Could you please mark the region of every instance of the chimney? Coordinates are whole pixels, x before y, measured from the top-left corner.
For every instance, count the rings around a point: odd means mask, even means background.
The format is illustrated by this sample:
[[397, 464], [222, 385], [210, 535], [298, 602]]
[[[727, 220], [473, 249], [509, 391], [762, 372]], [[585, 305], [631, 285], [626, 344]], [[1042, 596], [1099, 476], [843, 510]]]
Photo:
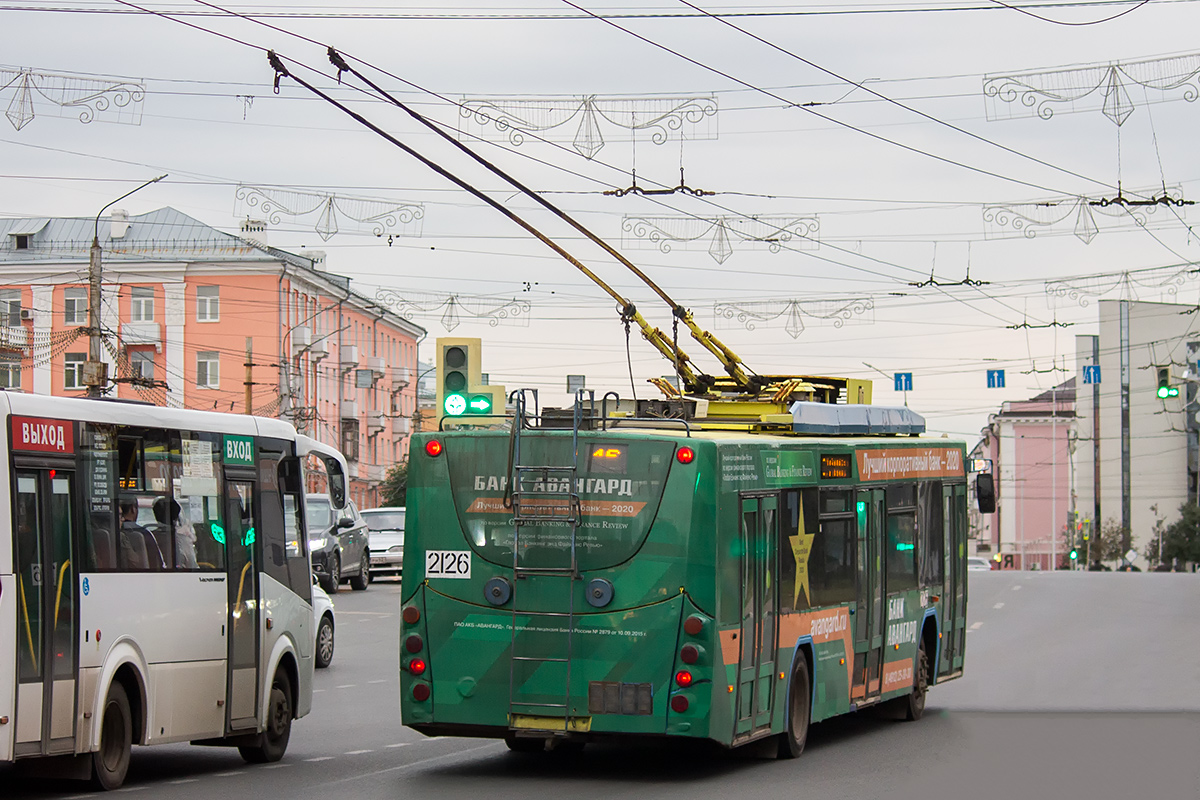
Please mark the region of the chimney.
[[303, 250], [301, 254], [304, 258], [311, 259], [313, 270], [326, 271], [326, 252], [322, 250]]
[[124, 237], [130, 227], [128, 211], [121, 209], [114, 209], [111, 214], [110, 231], [110, 239], [120, 239]]
[[247, 218], [241, 223], [240, 228], [241, 238], [253, 243], [264, 247], [268, 246], [268, 237], [267, 222], [262, 220], [255, 220]]

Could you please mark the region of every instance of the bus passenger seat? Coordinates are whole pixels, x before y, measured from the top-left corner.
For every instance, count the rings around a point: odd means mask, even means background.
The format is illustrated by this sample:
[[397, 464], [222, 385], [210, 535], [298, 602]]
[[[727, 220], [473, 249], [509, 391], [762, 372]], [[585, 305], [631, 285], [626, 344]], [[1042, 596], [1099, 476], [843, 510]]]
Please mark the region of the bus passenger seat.
[[124, 569], [139, 570], [149, 569], [145, 539], [136, 531], [122, 530], [118, 532], [120, 543], [120, 553], [119, 566]]
[[91, 534], [96, 560], [96, 568], [100, 570], [113, 569], [117, 567], [113, 544], [112, 519], [109, 514], [95, 513], [91, 515]]

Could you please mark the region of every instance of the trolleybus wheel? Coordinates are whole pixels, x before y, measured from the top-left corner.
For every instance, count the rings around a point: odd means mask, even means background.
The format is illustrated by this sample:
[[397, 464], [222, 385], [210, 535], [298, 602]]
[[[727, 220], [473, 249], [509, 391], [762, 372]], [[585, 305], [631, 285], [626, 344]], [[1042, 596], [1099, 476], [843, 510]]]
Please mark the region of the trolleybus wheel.
[[357, 591], [366, 590], [370, 582], [369, 563], [369, 556], [364, 549], [360, 564], [360, 571], [355, 577], [350, 580], [351, 588]]
[[115, 680], [110, 686], [101, 716], [101, 725], [99, 749], [92, 754], [92, 784], [100, 790], [115, 790], [124, 783], [130, 761], [132, 738], [132, 717], [127, 694], [123, 686]]
[[922, 716], [925, 708], [928, 684], [929, 666], [925, 644], [923, 639], [918, 650], [916, 661], [916, 673], [912, 692], [905, 698], [906, 702], [904, 709], [904, 718], [909, 721], [919, 720]]
[[262, 763], [277, 762], [283, 757], [289, 741], [292, 718], [292, 706], [291, 681], [286, 673], [281, 669], [276, 672], [270, 692], [265, 730], [259, 735], [257, 744], [252, 746], [239, 746], [238, 750], [244, 760], [250, 763]]
[[810, 722], [811, 688], [807, 664], [802, 654], [798, 654], [790, 688], [788, 710], [787, 726], [778, 741], [778, 757], [790, 759], [798, 757], [804, 749]]

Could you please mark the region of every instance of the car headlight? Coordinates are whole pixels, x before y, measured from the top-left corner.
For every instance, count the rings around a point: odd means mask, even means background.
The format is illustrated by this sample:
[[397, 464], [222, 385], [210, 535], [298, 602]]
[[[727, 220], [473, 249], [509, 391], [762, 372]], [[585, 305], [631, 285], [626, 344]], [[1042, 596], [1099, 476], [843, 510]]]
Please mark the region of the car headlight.
[[327, 537], [320, 537], [309, 540], [310, 550], [319, 550], [324, 548], [329, 541]]

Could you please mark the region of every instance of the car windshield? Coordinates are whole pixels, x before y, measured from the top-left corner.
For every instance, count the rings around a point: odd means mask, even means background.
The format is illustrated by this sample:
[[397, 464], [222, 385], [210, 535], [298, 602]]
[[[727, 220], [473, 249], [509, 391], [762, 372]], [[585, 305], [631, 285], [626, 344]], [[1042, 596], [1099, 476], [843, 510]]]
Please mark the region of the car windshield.
[[306, 518], [309, 531], [313, 533], [318, 533], [330, 527], [332, 523], [332, 509], [328, 498], [310, 497], [306, 498]]
[[366, 523], [369, 530], [375, 531], [390, 530], [403, 531], [405, 524], [405, 510], [378, 510], [376, 511], [363, 511], [362, 516]]

